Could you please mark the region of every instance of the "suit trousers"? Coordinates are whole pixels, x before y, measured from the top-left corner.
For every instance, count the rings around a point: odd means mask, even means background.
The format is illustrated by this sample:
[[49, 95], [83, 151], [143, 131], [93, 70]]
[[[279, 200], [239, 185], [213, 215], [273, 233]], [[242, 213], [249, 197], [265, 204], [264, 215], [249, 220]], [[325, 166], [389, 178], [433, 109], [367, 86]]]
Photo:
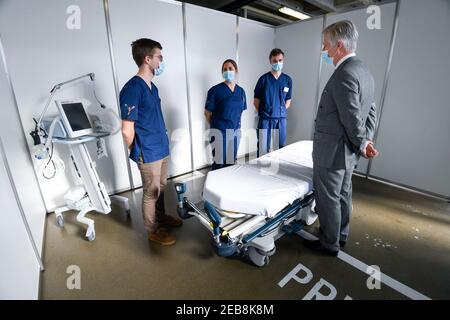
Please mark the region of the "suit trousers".
[[314, 164], [313, 177], [314, 194], [316, 201], [316, 209], [320, 224], [320, 233], [319, 238], [323, 246], [330, 250], [335, 251], [339, 251], [339, 241], [347, 241], [349, 233], [349, 227], [352, 210], [352, 177], [353, 169], [337, 169], [322, 167]]

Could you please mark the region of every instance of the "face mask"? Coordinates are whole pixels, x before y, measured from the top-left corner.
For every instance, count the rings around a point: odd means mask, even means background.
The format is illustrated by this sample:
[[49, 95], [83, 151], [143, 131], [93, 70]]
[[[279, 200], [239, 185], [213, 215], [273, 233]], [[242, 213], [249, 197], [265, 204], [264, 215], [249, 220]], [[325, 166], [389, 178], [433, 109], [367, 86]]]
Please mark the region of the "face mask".
[[283, 62], [279, 62], [272, 64], [272, 70], [276, 72], [278, 72], [282, 70], [283, 66]]
[[322, 58], [327, 64], [332, 65], [333, 65], [333, 60], [332, 58], [328, 56], [328, 51], [326, 50], [322, 52]]
[[165, 64], [164, 62], [160, 62], [159, 66], [158, 68], [154, 70], [154, 75], [156, 76], [160, 76], [163, 72], [165, 68]]
[[225, 81], [230, 82], [234, 80], [235, 76], [235, 71], [224, 71], [223, 73], [223, 77]]

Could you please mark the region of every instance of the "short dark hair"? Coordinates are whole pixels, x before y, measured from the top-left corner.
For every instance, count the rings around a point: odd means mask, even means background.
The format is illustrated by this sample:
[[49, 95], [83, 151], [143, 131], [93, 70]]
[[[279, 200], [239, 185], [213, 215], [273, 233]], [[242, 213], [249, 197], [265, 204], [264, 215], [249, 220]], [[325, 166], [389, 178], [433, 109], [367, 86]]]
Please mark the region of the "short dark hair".
[[152, 56], [156, 48], [162, 50], [162, 47], [160, 43], [151, 39], [146, 38], [142, 38], [132, 42], [131, 47], [132, 45], [132, 53], [133, 59], [139, 68], [142, 65], [146, 56]]
[[277, 48], [275, 48], [271, 50], [269, 57], [270, 60], [271, 58], [280, 54], [282, 54], [284, 58], [284, 53], [281, 49]]
[[232, 59], [228, 59], [223, 62], [221, 71], [223, 71], [223, 69], [225, 65], [225, 64], [230, 63], [233, 65], [237, 73], [238, 71], [238, 67], [236, 62]]

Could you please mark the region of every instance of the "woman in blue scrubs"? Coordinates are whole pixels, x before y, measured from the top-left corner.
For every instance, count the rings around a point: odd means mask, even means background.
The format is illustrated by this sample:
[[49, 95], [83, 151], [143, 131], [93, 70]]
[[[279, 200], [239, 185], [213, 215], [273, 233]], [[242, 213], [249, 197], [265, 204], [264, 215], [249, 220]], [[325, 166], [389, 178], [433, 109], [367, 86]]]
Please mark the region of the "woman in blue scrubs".
[[241, 119], [242, 112], [247, 108], [245, 90], [234, 82], [238, 71], [237, 63], [231, 59], [223, 61], [222, 68], [222, 74], [224, 81], [212, 87], [208, 91], [205, 107], [205, 116], [211, 128], [211, 139], [213, 160], [212, 170], [232, 165], [236, 162], [238, 146], [239, 147]]

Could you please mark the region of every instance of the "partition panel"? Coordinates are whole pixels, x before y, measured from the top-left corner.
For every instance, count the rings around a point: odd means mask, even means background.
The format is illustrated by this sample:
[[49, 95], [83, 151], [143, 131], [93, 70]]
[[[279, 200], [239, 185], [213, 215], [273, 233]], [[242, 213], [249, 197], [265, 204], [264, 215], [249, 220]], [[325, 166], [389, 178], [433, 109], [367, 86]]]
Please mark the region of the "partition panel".
[[397, 34], [386, 96], [377, 140], [380, 156], [373, 160], [370, 175], [408, 186], [448, 197], [450, 193], [450, 149], [447, 144], [450, 137], [450, 89], [450, 64], [447, 59], [450, 55], [450, 44], [447, 40], [450, 27], [450, 2], [446, 0], [433, 0], [431, 5], [427, 2], [416, 0], [400, 1]]
[[[162, 53], [166, 67], [162, 75], [153, 79], [154, 84], [158, 87], [165, 123], [169, 134], [170, 148], [169, 176], [179, 175], [191, 171], [191, 155], [186, 82], [184, 50], [182, 9], [181, 3], [173, 1], [141, 0], [126, 1], [118, 0], [108, 0], [108, 6], [110, 15], [115, 67], [117, 74], [119, 90], [121, 89], [129, 79], [136, 75], [138, 68], [133, 59], [131, 51], [131, 43], [140, 38], [149, 38], [160, 42], [163, 48]], [[131, 160], [133, 180], [135, 187], [142, 185], [141, 177], [136, 164]]]

